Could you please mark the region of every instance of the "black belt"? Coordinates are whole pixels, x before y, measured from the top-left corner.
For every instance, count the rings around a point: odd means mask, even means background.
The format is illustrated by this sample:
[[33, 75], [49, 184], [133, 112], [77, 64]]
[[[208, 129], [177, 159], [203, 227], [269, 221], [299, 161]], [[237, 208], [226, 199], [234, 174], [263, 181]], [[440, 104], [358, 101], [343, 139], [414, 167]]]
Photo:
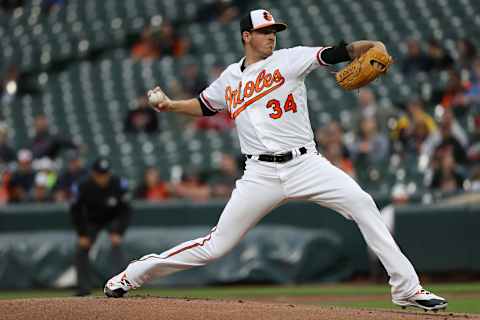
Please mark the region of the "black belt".
[[[292, 153], [291, 151], [283, 154], [272, 155], [268, 154], [262, 154], [258, 156], [258, 161], [275, 162], [282, 163], [287, 162], [293, 159], [293, 151]], [[306, 154], [308, 150], [304, 147], [302, 147], [297, 150], [300, 152], [300, 155]], [[252, 155], [246, 155], [247, 158], [252, 158]]]

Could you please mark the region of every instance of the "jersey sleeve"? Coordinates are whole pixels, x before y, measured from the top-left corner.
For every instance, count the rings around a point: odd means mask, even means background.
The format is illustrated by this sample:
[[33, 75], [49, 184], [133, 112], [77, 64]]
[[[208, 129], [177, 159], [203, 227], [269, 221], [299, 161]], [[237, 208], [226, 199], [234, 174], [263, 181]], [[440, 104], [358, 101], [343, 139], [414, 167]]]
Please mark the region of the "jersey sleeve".
[[226, 76], [224, 71], [219, 78], [218, 78], [213, 82], [205, 89], [200, 93], [199, 98], [202, 104], [211, 111], [215, 113], [223, 110], [226, 108], [225, 93], [225, 83], [224, 79]]
[[299, 46], [293, 48], [287, 49], [287, 59], [290, 70], [291, 73], [298, 76], [303, 77], [307, 75], [312, 71], [322, 66], [326, 66], [331, 65], [322, 60], [322, 52], [332, 47], [328, 46], [324, 47], [311, 47]]

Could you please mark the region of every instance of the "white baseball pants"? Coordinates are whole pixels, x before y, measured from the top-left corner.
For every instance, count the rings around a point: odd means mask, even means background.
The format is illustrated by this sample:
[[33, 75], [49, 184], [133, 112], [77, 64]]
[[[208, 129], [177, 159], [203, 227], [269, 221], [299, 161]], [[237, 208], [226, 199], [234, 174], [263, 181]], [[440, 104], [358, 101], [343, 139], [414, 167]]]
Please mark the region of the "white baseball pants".
[[158, 255], [154, 254], [147, 255], [131, 263], [126, 270], [126, 277], [135, 286], [139, 286], [153, 277], [165, 276], [174, 272], [206, 264], [226, 254], [243, 238], [246, 233], [274, 208], [291, 199], [304, 199], [332, 209], [346, 217], [355, 221], [368, 245], [379, 258], [389, 275], [392, 295], [393, 299], [402, 299], [413, 295], [420, 287], [417, 275], [409, 260], [403, 255], [382, 220], [378, 210], [371, 196], [364, 192], [352, 178], [332, 164], [313, 149], [309, 149], [308, 153], [297, 157], [286, 163], [263, 162], [251, 159], [247, 160], [245, 172], [241, 179], [236, 182], [236, 186], [216, 226], [204, 237], [183, 243]]

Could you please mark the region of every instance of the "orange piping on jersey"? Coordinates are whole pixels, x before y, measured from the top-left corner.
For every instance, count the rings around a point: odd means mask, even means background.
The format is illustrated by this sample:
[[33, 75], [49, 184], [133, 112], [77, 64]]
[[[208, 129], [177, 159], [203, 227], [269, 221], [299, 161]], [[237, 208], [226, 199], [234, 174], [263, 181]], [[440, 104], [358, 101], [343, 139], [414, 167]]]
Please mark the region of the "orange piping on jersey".
[[187, 250], [200, 246], [200, 247], [204, 246], [207, 242], [211, 240], [212, 236], [212, 234], [216, 231], [217, 227], [215, 226], [209, 233], [207, 236], [203, 237], [202, 241], [201, 242], [197, 242], [179, 249], [169, 254], [165, 257], [160, 257], [156, 255], [150, 255], [143, 257], [138, 260], [133, 260], [136, 261], [144, 261], [152, 258], [156, 259], [160, 259], [162, 260], [171, 257], [184, 251]]
[[279, 83], [278, 83], [274, 86], [262, 92], [256, 96], [251, 99], [247, 101], [241, 106], [232, 114], [231, 118], [234, 119], [244, 110], [250, 105], [254, 103], [256, 101], [262, 98], [268, 94], [282, 86], [285, 82], [285, 78], [282, 77]]
[[207, 236], [203, 238], [201, 242], [197, 242], [182, 248], [177, 250], [176, 251], [169, 254], [168, 254], [166, 258], [169, 258], [186, 250], [188, 250], [199, 246], [201, 247], [205, 245], [206, 243], [207, 242], [211, 240], [213, 232], [217, 231], [216, 230], [216, 227], [214, 227]]

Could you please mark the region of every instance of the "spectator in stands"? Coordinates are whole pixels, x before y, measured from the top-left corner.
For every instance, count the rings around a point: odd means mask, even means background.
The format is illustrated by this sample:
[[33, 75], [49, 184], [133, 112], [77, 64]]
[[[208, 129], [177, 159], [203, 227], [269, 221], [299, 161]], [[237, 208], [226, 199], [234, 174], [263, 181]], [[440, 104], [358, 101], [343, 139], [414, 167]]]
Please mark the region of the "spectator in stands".
[[65, 6], [65, 0], [43, 0], [41, 5], [42, 7], [42, 11], [46, 14], [56, 11], [60, 10], [61, 8]]
[[4, 122], [0, 122], [0, 204], [4, 204], [8, 202], [8, 198], [9, 194], [8, 189], [10, 178], [12, 173], [10, 169], [10, 165], [16, 160], [16, 154], [14, 150], [8, 143], [8, 127]]
[[82, 159], [77, 151], [70, 151], [67, 155], [67, 167], [65, 171], [61, 173], [54, 188], [54, 193], [53, 197], [56, 202], [65, 202], [71, 200], [73, 195], [72, 192], [73, 186], [77, 183], [83, 178], [87, 176], [87, 171], [85, 167]]
[[18, 93], [19, 89], [19, 73], [18, 68], [14, 65], [10, 65], [7, 70], [5, 75], [0, 79], [0, 98], [1, 96], [0, 102], [3, 104], [9, 104], [14, 98]]
[[359, 127], [359, 132], [356, 141], [352, 147], [352, 152], [355, 163], [362, 167], [373, 165], [386, 160], [389, 152], [389, 142], [386, 136], [379, 132], [378, 132], [376, 119], [372, 117], [366, 117], [361, 120]]
[[160, 172], [157, 168], [153, 167], [148, 167], [144, 173], [143, 180], [140, 184], [135, 191], [135, 198], [151, 202], [158, 202], [163, 201], [167, 199], [171, 196], [170, 193], [171, 186], [166, 182], [162, 180], [161, 181]]
[[431, 189], [440, 191], [444, 193], [450, 193], [458, 191], [462, 189], [464, 178], [465, 180], [465, 175], [460, 166], [456, 163], [451, 149], [445, 148], [447, 149], [440, 149], [436, 152], [435, 157], [433, 164], [433, 168], [434, 168], [432, 180], [430, 186]]
[[35, 182], [32, 193], [31, 201], [37, 203], [41, 203], [50, 202], [53, 200], [52, 199], [49, 186], [49, 178], [47, 174], [43, 172], [40, 172], [36, 174], [35, 178]]
[[202, 23], [207, 22], [217, 21], [223, 24], [227, 24], [231, 22], [234, 18], [238, 16], [239, 11], [236, 5], [230, 0], [214, 0], [205, 4], [198, 9], [195, 21]]
[[52, 190], [56, 183], [57, 182], [58, 174], [55, 164], [52, 160], [46, 157], [40, 159], [34, 160], [33, 165], [33, 167], [37, 173], [38, 176], [38, 174], [42, 174], [46, 177], [47, 181], [47, 186], [50, 192], [50, 190]]
[[452, 69], [449, 73], [449, 78], [446, 87], [442, 91], [440, 104], [445, 108], [450, 108], [457, 109], [453, 112], [458, 113], [462, 113], [462, 109], [468, 106], [467, 101], [465, 98], [465, 94], [467, 93], [467, 84], [462, 81], [461, 76], [459, 72]]
[[132, 56], [137, 59], [154, 59], [159, 58], [161, 53], [158, 39], [153, 34], [152, 26], [148, 25], [150, 26], [146, 26], [142, 32], [141, 37], [133, 46], [131, 50]]
[[406, 152], [419, 156], [423, 155], [427, 156], [427, 158], [431, 155], [430, 142], [433, 137], [434, 132], [428, 126], [427, 122], [418, 119], [414, 119], [413, 126], [411, 134], [406, 142]]
[[199, 67], [197, 63], [193, 62], [187, 62], [183, 67], [181, 71], [182, 80], [181, 82], [187, 95], [190, 96], [195, 96], [200, 94], [208, 85], [206, 80], [199, 71]]
[[211, 196], [219, 198], [228, 198], [231, 194], [235, 186], [236, 180], [240, 177], [240, 173], [237, 161], [233, 156], [229, 154], [223, 153], [221, 156], [218, 170], [209, 175], [208, 179], [208, 183], [211, 189]]
[[9, 197], [9, 202], [15, 202], [15, 203], [28, 201], [32, 189], [34, 185], [35, 179], [35, 173], [32, 167], [32, 154], [30, 150], [25, 149], [21, 149], [18, 153], [17, 158], [17, 168], [13, 173], [10, 179], [8, 187]]
[[424, 104], [420, 99], [414, 98], [407, 103], [406, 112], [397, 121], [392, 132], [392, 137], [397, 147], [397, 151], [401, 153], [406, 152], [412, 152], [417, 154], [421, 153], [425, 141], [438, 130], [435, 121], [429, 114], [424, 111]]
[[160, 26], [159, 34], [160, 54], [164, 56], [167, 55], [177, 58], [184, 56], [188, 51], [190, 47], [190, 40], [185, 37], [180, 35], [178, 26], [174, 26], [172, 22], [168, 20], [164, 20]]
[[331, 121], [325, 126], [315, 130], [315, 140], [320, 151], [330, 162], [351, 176], [356, 178], [356, 174], [349, 150], [344, 142], [344, 138], [343, 129], [338, 121]]
[[131, 133], [138, 133], [142, 132], [149, 133], [154, 133], [158, 131], [159, 127], [158, 119], [156, 113], [153, 109], [148, 107], [148, 101], [146, 97], [143, 96], [138, 98], [136, 104], [135, 109], [129, 111], [126, 117], [125, 122], [125, 131]]
[[34, 118], [35, 134], [33, 139], [31, 149], [33, 153], [34, 158], [38, 159], [39, 158], [47, 157], [53, 160], [55, 160], [63, 149], [77, 149], [77, 146], [70, 139], [57, 135], [52, 134], [50, 131], [47, 117], [44, 115], [40, 115]]
[[468, 158], [471, 163], [480, 163], [480, 114], [479, 114], [473, 117], [473, 123], [474, 127], [473, 132], [471, 136], [471, 144], [469, 148], [468, 149], [467, 154]]
[[468, 191], [475, 192], [479, 192], [480, 194], [480, 165], [477, 165], [472, 168], [471, 173], [469, 178], [470, 184], [468, 190]]
[[456, 43], [456, 48], [458, 55], [457, 63], [461, 69], [465, 69], [468, 70], [472, 64], [474, 59], [477, 57], [477, 52], [476, 48], [472, 42], [468, 39], [463, 38], [465, 39], [459, 39]]
[[351, 157], [350, 152], [344, 141], [344, 133], [342, 128], [339, 122], [335, 121], [331, 121], [326, 126], [319, 128], [315, 131], [315, 140], [319, 149], [322, 153], [327, 152], [328, 146], [333, 145], [337, 145], [340, 150], [341, 157], [350, 161]]
[[436, 39], [430, 39], [428, 43], [427, 52], [429, 59], [431, 64], [429, 68], [432, 71], [438, 71], [450, 69], [453, 65], [453, 59], [440, 44]]
[[465, 132], [461, 126], [455, 121], [452, 110], [448, 109], [445, 109], [441, 119], [440, 126], [440, 130], [434, 133], [433, 138], [431, 141], [432, 145], [432, 149], [442, 149], [449, 148], [451, 151], [455, 161], [459, 164], [465, 165], [467, 161], [467, 153], [466, 149], [468, 145], [468, 138]]
[[15, 150], [9, 145], [8, 140], [8, 129], [6, 124], [4, 123], [0, 123], [0, 167], [4, 166], [11, 162], [15, 161], [16, 157], [15, 154]]
[[340, 143], [332, 141], [327, 143], [323, 148], [322, 154], [334, 165], [342, 170], [349, 175], [354, 178], [356, 177], [356, 172], [353, 163], [349, 157], [346, 157], [344, 152], [342, 152], [342, 146]]
[[420, 45], [418, 41], [414, 39], [407, 40], [407, 52], [405, 57], [402, 62], [402, 69], [403, 73], [408, 74], [414, 74], [418, 72], [428, 72], [431, 67], [431, 61], [427, 55], [423, 52]]
[[174, 193], [175, 197], [183, 198], [198, 202], [206, 201], [210, 199], [211, 191], [207, 183], [202, 179], [198, 173], [193, 170], [188, 171], [183, 174], [180, 182], [173, 184], [172, 188]]
[[393, 107], [379, 107], [376, 97], [374, 93], [370, 88], [365, 87], [360, 89], [358, 94], [357, 101], [358, 106], [352, 110], [353, 115], [351, 123], [355, 125], [360, 123], [362, 119], [371, 117], [375, 118], [377, 123], [380, 127], [379, 128], [380, 131], [383, 131], [387, 129], [389, 117], [393, 117], [394, 112]]
[[465, 102], [467, 105], [476, 107], [480, 111], [480, 57], [478, 57], [473, 61], [470, 73], [471, 73], [470, 77], [471, 79], [470, 84], [467, 89], [464, 96]]
[[363, 88], [359, 90], [358, 99], [358, 103], [359, 109], [357, 109], [360, 115], [360, 117], [355, 118], [355, 123], [360, 123], [361, 119], [375, 117], [378, 111], [378, 106], [375, 95], [371, 89], [367, 88]]
[[471, 84], [464, 97], [465, 101], [468, 106], [468, 119], [471, 126], [471, 144], [467, 152], [469, 160], [473, 163], [480, 161], [480, 57], [477, 57], [474, 61], [472, 66], [471, 75]]
[[9, 183], [11, 176], [12, 172], [11, 174], [10, 170], [2, 170], [0, 174], [0, 203], [1, 205], [6, 204], [9, 200]]
[[0, 76], [0, 103], [5, 104], [10, 104], [16, 96], [27, 94], [33, 94], [38, 93], [39, 90], [36, 79], [36, 77], [34, 81], [34, 76], [29, 76], [20, 72], [20, 68], [16, 64], [12, 64], [8, 66], [5, 75]]
[[156, 59], [165, 56], [172, 56], [177, 58], [183, 56], [188, 50], [190, 46], [190, 40], [179, 35], [175, 30], [175, 28], [171, 22], [167, 20], [163, 20], [159, 26], [147, 26], [142, 33], [140, 40], [133, 45], [132, 50], [132, 56], [136, 59]]

